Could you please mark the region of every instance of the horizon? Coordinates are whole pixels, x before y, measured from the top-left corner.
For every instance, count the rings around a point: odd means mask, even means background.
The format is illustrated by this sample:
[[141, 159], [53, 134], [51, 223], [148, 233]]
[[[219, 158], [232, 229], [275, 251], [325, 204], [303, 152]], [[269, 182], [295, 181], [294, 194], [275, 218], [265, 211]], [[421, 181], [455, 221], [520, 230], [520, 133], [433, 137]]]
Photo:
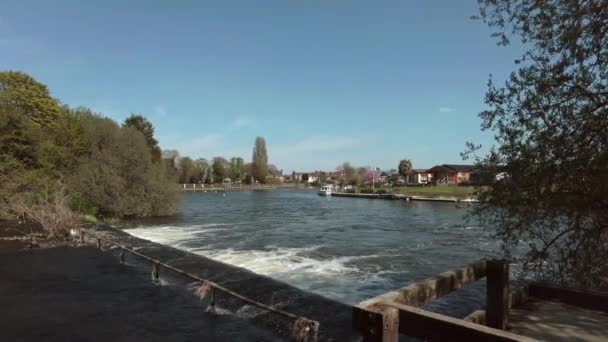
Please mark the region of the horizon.
[[384, 2], [377, 5], [347, 2], [326, 3], [319, 1], [287, 4], [276, 0], [255, 4], [242, 1], [212, 4], [171, 4], [153, 1], [82, 3], [70, 0], [52, 2], [10, 0], [0, 15], [0, 52], [5, 56], [0, 69], [24, 71], [49, 87], [53, 96], [72, 107], [83, 105], [120, 122], [132, 113], [141, 113], [155, 125], [157, 139], [163, 149], [177, 149], [181, 156], [212, 158], [216, 156], [250, 158], [255, 136], [266, 138], [270, 162], [285, 171], [330, 171], [346, 160], [358, 166], [374, 166], [386, 170], [396, 168], [400, 159], [411, 159], [415, 168], [429, 168], [438, 164], [464, 164], [458, 153], [464, 151], [466, 140], [483, 144], [486, 150], [493, 143], [492, 132], [480, 132], [479, 112], [485, 108], [483, 100], [490, 73], [501, 84], [514, 65], [513, 61], [521, 52], [521, 45], [499, 47], [486, 24], [469, 18], [478, 13], [476, 0], [456, 4], [446, 1], [431, 1], [417, 4]]

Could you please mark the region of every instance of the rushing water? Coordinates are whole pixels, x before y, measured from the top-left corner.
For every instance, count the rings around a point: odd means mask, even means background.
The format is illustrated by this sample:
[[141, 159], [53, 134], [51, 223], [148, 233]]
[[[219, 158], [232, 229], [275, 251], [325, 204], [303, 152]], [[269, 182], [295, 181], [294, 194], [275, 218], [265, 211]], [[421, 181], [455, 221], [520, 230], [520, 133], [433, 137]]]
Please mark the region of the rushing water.
[[301, 288], [350, 304], [451, 269], [459, 267], [494, 253], [498, 245], [483, 228], [464, 220], [467, 209], [457, 207], [452, 203], [413, 202], [344, 198], [321, 198], [313, 191], [287, 190], [283, 191], [216, 193], [185, 193], [181, 217], [169, 222], [131, 225], [127, 231], [135, 236], [186, 250], [263, 274]]

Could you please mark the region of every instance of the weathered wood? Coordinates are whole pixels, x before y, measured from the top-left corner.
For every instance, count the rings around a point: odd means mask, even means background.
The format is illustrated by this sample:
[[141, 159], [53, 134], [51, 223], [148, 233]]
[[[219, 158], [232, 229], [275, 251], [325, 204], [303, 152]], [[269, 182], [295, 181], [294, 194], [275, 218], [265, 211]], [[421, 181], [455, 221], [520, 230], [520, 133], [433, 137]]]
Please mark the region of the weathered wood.
[[400, 333], [410, 336], [432, 341], [475, 341], [504, 342], [509, 341], [514, 342], [519, 342], [536, 341], [527, 337], [499, 330], [439, 314], [430, 312], [414, 307], [393, 302], [384, 304], [398, 309], [400, 322], [399, 329]]
[[101, 250], [101, 241], [98, 237], [97, 242], [97, 248], [100, 248]]
[[509, 298], [510, 298], [509, 303], [509, 309], [514, 308], [520, 306], [528, 300], [529, 296], [529, 286], [525, 285], [510, 293]]
[[454, 270], [442, 273], [435, 277], [424, 280], [399, 289], [388, 292], [360, 303], [359, 306], [364, 307], [369, 307], [382, 302], [395, 302], [412, 306], [421, 306], [429, 303], [436, 299], [446, 295], [453, 291], [464, 287], [486, 276], [486, 260], [482, 260], [459, 270]]
[[486, 325], [493, 328], [504, 330], [506, 329], [508, 319], [509, 301], [509, 263], [505, 260], [489, 260], [487, 263], [487, 282], [486, 291], [487, 295], [486, 314]]
[[[529, 296], [529, 287], [530, 286], [526, 285], [521, 287], [509, 294], [509, 309], [516, 308], [524, 303], [528, 300]], [[476, 310], [464, 318], [464, 320], [470, 322], [483, 325], [486, 325], [486, 310]]]
[[547, 284], [537, 283], [532, 283], [529, 287], [529, 295], [540, 299], [549, 300], [558, 300], [564, 303], [583, 308], [603, 311], [608, 313], [608, 293], [595, 291], [566, 288]]
[[209, 307], [210, 305], [210, 310], [213, 312], [215, 312], [215, 292], [213, 287], [211, 287], [210, 290], [210, 302]]
[[125, 253], [123, 250], [120, 254], [120, 264], [123, 264], [124, 266], [125, 260]]
[[154, 262], [152, 265], [152, 281], [154, 282], [158, 282], [159, 280], [159, 263]]
[[384, 314], [355, 306], [353, 308], [353, 315], [352, 320], [353, 324], [353, 328], [361, 334], [363, 342], [383, 342], [384, 319], [383, 315]]
[[465, 321], [473, 323], [482, 325], [486, 325], [486, 311], [484, 310], [476, 310], [464, 318]]

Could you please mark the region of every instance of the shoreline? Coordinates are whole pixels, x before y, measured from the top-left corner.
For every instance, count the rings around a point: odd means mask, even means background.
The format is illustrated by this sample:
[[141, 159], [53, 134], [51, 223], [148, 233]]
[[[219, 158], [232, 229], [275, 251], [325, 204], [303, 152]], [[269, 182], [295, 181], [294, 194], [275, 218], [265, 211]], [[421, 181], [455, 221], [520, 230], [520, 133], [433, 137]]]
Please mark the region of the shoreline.
[[403, 194], [378, 194], [356, 193], [346, 193], [338, 192], [336, 193], [331, 193], [332, 197], [359, 198], [375, 199], [394, 200], [416, 201], [439, 202], [467, 203], [479, 203], [479, 200], [470, 198], [465, 199], [461, 199], [453, 197], [439, 197], [435, 198], [415, 196], [411, 196]]

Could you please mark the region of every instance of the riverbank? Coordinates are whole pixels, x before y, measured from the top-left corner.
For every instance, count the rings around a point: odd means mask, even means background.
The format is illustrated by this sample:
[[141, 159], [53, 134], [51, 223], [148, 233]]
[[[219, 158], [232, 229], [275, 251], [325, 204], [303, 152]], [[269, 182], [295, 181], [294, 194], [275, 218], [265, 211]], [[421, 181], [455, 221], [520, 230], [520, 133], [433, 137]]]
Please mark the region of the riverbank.
[[388, 193], [384, 194], [373, 193], [350, 193], [337, 192], [330, 194], [334, 197], [366, 198], [371, 199], [397, 200], [414, 201], [441, 202], [471, 203], [477, 203], [478, 201], [473, 198], [466, 198], [462, 199], [454, 197], [426, 197], [414, 196], [403, 194], [392, 194]]
[[[62, 330], [50, 340], [66, 340], [68, 336], [78, 336], [77, 340], [164, 340], [272, 341], [289, 339], [293, 332], [293, 321], [273, 314], [216, 291], [215, 304], [218, 315], [206, 313], [208, 299], [202, 301], [193, 295], [194, 286], [201, 285], [161, 268], [160, 277], [162, 286], [153, 285], [150, 278], [150, 264], [146, 261], [129, 254], [124, 265], [119, 264], [120, 253], [118, 249], [103, 246], [103, 252], [89, 245], [82, 247], [62, 246], [58, 247], [23, 250], [24, 245], [18, 241], [0, 241], [0, 271], [3, 275], [3, 281], [0, 285], [0, 306], [17, 308], [17, 313], [10, 317], [0, 314], [0, 329], [7, 332], [10, 340], [44, 340], [56, 329]], [[351, 307], [301, 290], [242, 268], [231, 266], [197, 255], [136, 238], [117, 229], [106, 226], [95, 230], [96, 234], [134, 249], [143, 254], [168, 263], [187, 272], [210, 280], [244, 296], [294, 314], [320, 321], [319, 340], [352, 340]], [[70, 312], [59, 318], [44, 313]]]
[[[113, 255], [89, 246], [78, 247], [64, 246], [28, 249], [26, 244], [17, 240], [0, 240], [0, 307], [4, 308], [0, 314], [0, 330], [5, 341], [178, 341], [192, 340], [207, 341], [249, 341], [253, 339], [263, 341], [284, 341], [272, 329], [258, 327], [251, 322], [234, 315], [215, 315], [205, 311], [205, 305], [186, 288], [169, 284], [158, 286], [151, 283], [148, 269], [120, 265]], [[15, 234], [5, 222], [0, 227], [0, 236], [7, 238]]]

